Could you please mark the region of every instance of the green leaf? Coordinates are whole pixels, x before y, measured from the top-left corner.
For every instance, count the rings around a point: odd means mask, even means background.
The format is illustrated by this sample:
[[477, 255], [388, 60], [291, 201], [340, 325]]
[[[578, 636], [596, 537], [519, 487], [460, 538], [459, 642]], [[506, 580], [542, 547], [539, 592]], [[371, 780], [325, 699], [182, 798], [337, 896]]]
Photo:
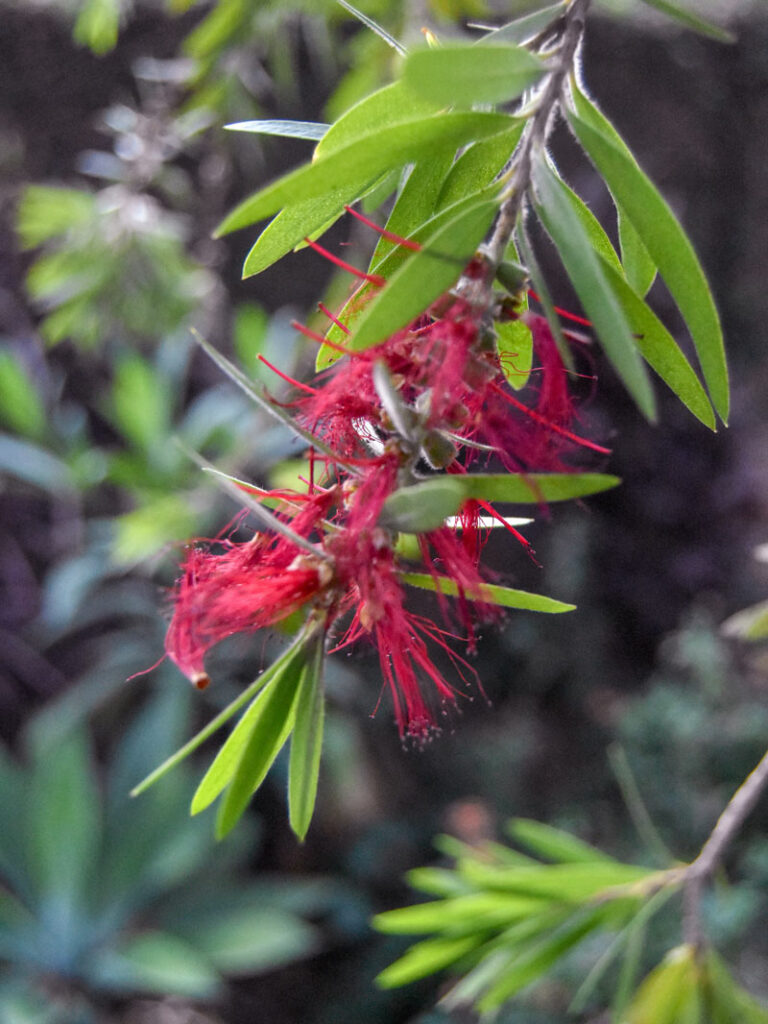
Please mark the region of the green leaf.
[[727, 619], [722, 626], [722, 631], [725, 635], [737, 637], [743, 640], [756, 641], [765, 639], [768, 635], [768, 601], [764, 601], [740, 611]]
[[[498, 194], [498, 186], [492, 185], [478, 194], [444, 209], [433, 216], [412, 233], [408, 240], [417, 242], [424, 247], [429, 247], [441, 230], [476, 206], [480, 200], [495, 198]], [[339, 313], [337, 317], [348, 330], [360, 318], [379, 287], [366, 281], [355, 291]], [[377, 274], [388, 280], [409, 261], [419, 254], [404, 246], [396, 246], [375, 269]], [[339, 358], [339, 353], [329, 346], [323, 346], [318, 353], [315, 367], [319, 371], [329, 366]], [[333, 344], [349, 347], [350, 341], [349, 334], [334, 324], [328, 331], [326, 337]]]
[[710, 401], [698, 377], [677, 343], [665, 326], [639, 295], [635, 293], [627, 281], [611, 265], [607, 265], [604, 269], [634, 334], [637, 347], [645, 360], [694, 415], [711, 430], [716, 430], [716, 423]]
[[568, 197], [595, 249], [607, 265], [604, 269], [633, 331], [638, 349], [645, 359], [681, 400], [708, 427], [715, 430], [715, 420], [710, 402], [695, 372], [672, 336], [653, 312], [625, 279], [624, 272], [613, 247], [599, 222], [577, 194], [562, 183]]
[[408, 260], [388, 279], [386, 284], [361, 312], [346, 346], [356, 351], [364, 350], [382, 341], [415, 318], [454, 284], [488, 230], [498, 209], [496, 200], [484, 200], [466, 209], [434, 234], [421, 252], [410, 252]]
[[230, 832], [245, 810], [253, 794], [260, 785], [291, 732], [295, 721], [297, 698], [308, 669], [308, 652], [306, 644], [256, 701], [243, 737], [239, 738], [235, 750], [238, 755], [233, 771], [226, 773], [231, 779], [219, 808], [216, 824], [216, 838], [222, 838]]
[[726, 43], [733, 43], [737, 40], [734, 34], [704, 19], [689, 9], [683, 8], [666, 0], [642, 0], [646, 5], [654, 8], [680, 24], [701, 35]]
[[615, 860], [589, 844], [564, 831], [531, 819], [516, 818], [508, 823], [506, 830], [512, 838], [538, 855], [559, 863], [584, 863], [607, 862], [615, 863]]
[[318, 943], [317, 931], [298, 917], [275, 909], [259, 909], [246, 905], [228, 910], [221, 909], [209, 922], [196, 923], [191, 937], [196, 948], [202, 951], [217, 969], [228, 975], [252, 975], [282, 966], [316, 951]]
[[471, 498], [495, 502], [542, 505], [551, 502], [564, 501], [597, 493], [618, 486], [620, 479], [612, 475], [584, 473], [533, 474], [474, 474], [439, 476], [394, 492], [385, 502], [384, 509], [394, 508], [405, 513], [420, 506], [430, 509], [433, 502], [445, 516], [456, 514], [463, 503]]
[[73, 34], [75, 41], [88, 47], [97, 55], [102, 55], [112, 50], [117, 43], [120, 15], [120, 7], [119, 0], [86, 0], [81, 7], [74, 25]]
[[[649, 868], [607, 860], [592, 863], [579, 862], [559, 864], [504, 867], [486, 865], [478, 861], [468, 861], [461, 864], [461, 873], [469, 881], [481, 887], [496, 891], [538, 897], [575, 904], [588, 902], [601, 893], [606, 893], [619, 887], [633, 887], [638, 883], [664, 879], [664, 873]], [[631, 894], [639, 897], [640, 891], [636, 890]]]
[[372, 919], [372, 926], [381, 932], [391, 934], [425, 934], [444, 931], [453, 934], [502, 927], [540, 911], [542, 904], [541, 898], [522, 895], [508, 896], [497, 892], [485, 893], [472, 892], [446, 899], [436, 900], [384, 912], [377, 915]]
[[500, 1006], [519, 991], [543, 975], [559, 960], [602, 923], [603, 908], [596, 908], [584, 914], [577, 915], [573, 920], [559, 929], [551, 936], [545, 938], [527, 947], [523, 953], [515, 958], [500, 978], [477, 1003], [477, 1009], [482, 1013], [492, 1010]]
[[376, 22], [351, 4], [348, 0], [335, 0], [337, 2], [382, 39], [401, 56], [404, 56], [407, 52], [401, 44]]
[[35, 744], [34, 764], [27, 804], [27, 861], [38, 895], [45, 897], [55, 896], [75, 902], [86, 898], [101, 837], [100, 802], [87, 739], [82, 732], [74, 732], [54, 745], [43, 740]]
[[323, 737], [324, 709], [323, 671], [324, 663], [324, 634], [320, 633], [312, 642], [297, 698], [295, 726], [291, 740], [289, 771], [289, 821], [292, 829], [300, 841], [304, 840], [312, 818], [316, 797]]
[[423, 49], [412, 52], [406, 57], [402, 71], [402, 81], [417, 94], [435, 103], [468, 106], [480, 103], [500, 103], [514, 99], [540, 79], [546, 70], [545, 65], [526, 49], [506, 44], [455, 44], [451, 43], [434, 49]]
[[689, 328], [715, 408], [723, 421], [728, 422], [728, 376], [721, 328], [717, 312], [705, 276], [690, 242], [666, 203], [637, 165], [608, 138], [572, 112], [567, 115], [575, 134], [631, 221], [663, 277]]
[[712, 1015], [712, 1024], [768, 1024], [768, 1009], [757, 1001], [735, 981], [727, 966], [714, 950], [708, 949], [705, 962], [708, 992]]
[[652, 421], [655, 416], [655, 403], [650, 383], [623, 311], [611, 288], [604, 269], [604, 264], [593, 248], [579, 218], [574, 212], [562, 185], [543, 158], [534, 165], [532, 178], [536, 195], [535, 205], [538, 214], [555, 244], [560, 258], [586, 312], [594, 327], [611, 362], [643, 413]]
[[96, 199], [90, 192], [74, 189], [35, 185], [25, 188], [19, 202], [17, 218], [17, 229], [24, 249], [30, 249], [71, 230], [89, 224], [96, 215]]
[[[576, 606], [564, 603], [545, 596], [492, 584], [483, 584], [479, 591], [462, 591], [462, 596], [472, 600], [512, 608], [548, 613], [560, 613], [574, 610]], [[400, 574], [400, 579], [413, 586], [452, 596], [459, 596], [460, 590], [455, 580], [447, 577], [436, 577], [426, 573], [405, 572]]]
[[51, 492], [66, 492], [74, 489], [75, 481], [68, 465], [45, 449], [28, 441], [0, 434], [0, 470], [18, 479]]
[[468, 147], [454, 163], [442, 186], [436, 205], [436, 209], [442, 209], [475, 194], [493, 181], [496, 176], [501, 172], [517, 146], [525, 124], [524, 119], [520, 119], [506, 131], [476, 143]]
[[[242, 272], [243, 279], [254, 276], [272, 265], [302, 242], [307, 237], [318, 237], [317, 232], [323, 232], [342, 215], [349, 196], [348, 190], [334, 190], [326, 195], [285, 206], [264, 229], [246, 257]], [[361, 186], [361, 195], [367, 187]]]
[[198, 748], [215, 732], [232, 717], [261, 690], [272, 677], [275, 672], [280, 670], [284, 662], [293, 656], [294, 648], [302, 645], [305, 641], [305, 636], [301, 633], [289, 648], [232, 702], [181, 748], [164, 761], [143, 780], [131, 790], [131, 797], [138, 796], [175, 767]]
[[[528, 382], [532, 366], [533, 352], [533, 342], [531, 330], [522, 320], [509, 320], [494, 323], [498, 356], [500, 365], [507, 381], [514, 390], [521, 390]], [[527, 307], [527, 298], [523, 304]]]
[[224, 221], [217, 230], [217, 236], [242, 228], [276, 213], [284, 206], [343, 190], [348, 202], [360, 197], [368, 182], [386, 172], [425, 157], [437, 147], [458, 146], [499, 133], [509, 126], [509, 119], [505, 114], [449, 112], [415, 119], [380, 128], [374, 127], [351, 143], [289, 173], [245, 200]]
[[533, 38], [555, 21], [563, 13], [565, 2], [559, 2], [513, 20], [486, 34], [480, 39], [484, 43], [494, 43], [498, 42], [518, 44], [524, 43]]
[[[618, 226], [623, 265], [628, 280], [638, 295], [645, 296], [655, 280], [657, 267], [615, 195], [611, 192], [618, 215]], [[636, 164], [634, 156], [613, 125], [594, 104], [589, 101], [574, 79], [571, 79], [571, 91], [576, 111], [581, 118], [612, 141], [630, 161]]]
[[8, 351], [1, 351], [0, 356], [0, 420], [12, 430], [33, 439], [40, 439], [45, 432], [46, 426], [46, 414], [41, 400], [30, 377], [20, 361]]
[[184, 996], [188, 998], [208, 998], [214, 995], [220, 986], [221, 978], [204, 956], [189, 944], [169, 933], [157, 931], [149, 931], [137, 936], [125, 939], [115, 948], [97, 952], [89, 965], [88, 972], [100, 987], [126, 993], [137, 992]]
[[696, 968], [692, 946], [677, 946], [666, 955], [663, 962], [650, 973], [638, 990], [630, 1005], [624, 1012], [621, 1024], [678, 1024], [680, 1006], [686, 995], [692, 975]]
[[380, 973], [375, 979], [378, 986], [387, 989], [401, 986], [442, 970], [463, 957], [479, 946], [483, 940], [483, 936], [471, 935], [457, 938], [441, 938], [431, 939], [415, 944], [400, 958]]
[[[413, 167], [394, 205], [385, 225], [386, 230], [403, 238], [407, 237], [431, 216], [437, 204], [437, 199], [446, 176], [453, 163], [455, 150], [451, 147], [434, 152], [428, 160], [422, 160]], [[370, 268], [374, 269], [398, 244], [382, 235], [379, 239], [370, 262]]]
[[311, 122], [277, 119], [279, 120], [252, 120], [228, 124], [223, 127], [227, 130], [272, 135], [318, 141], [323, 138], [330, 126], [324, 123]]
[[168, 384], [155, 367], [138, 355], [130, 355], [121, 359], [116, 366], [112, 397], [114, 421], [125, 437], [138, 447], [146, 451], [162, 440], [167, 440], [171, 401]]
[[414, 95], [406, 89], [399, 80], [379, 89], [360, 100], [342, 114], [331, 126], [315, 148], [312, 161], [316, 161], [353, 144], [363, 136], [382, 128], [437, 113], [438, 106]]
[[517, 248], [529, 275], [539, 302], [542, 307], [549, 327], [556, 344], [560, 357], [568, 370], [574, 370], [574, 363], [570, 348], [564, 336], [561, 323], [550, 294], [549, 288], [539, 266], [533, 247], [527, 233], [524, 218], [521, 214], [518, 218], [516, 237]]

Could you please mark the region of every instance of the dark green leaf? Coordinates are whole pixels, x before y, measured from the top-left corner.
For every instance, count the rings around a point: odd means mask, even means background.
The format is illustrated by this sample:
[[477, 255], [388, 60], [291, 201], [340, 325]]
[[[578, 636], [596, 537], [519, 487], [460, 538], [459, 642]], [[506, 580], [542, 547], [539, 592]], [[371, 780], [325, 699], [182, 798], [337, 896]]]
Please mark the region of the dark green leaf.
[[168, 383], [151, 364], [138, 355], [129, 355], [122, 358], [116, 365], [112, 396], [114, 421], [125, 437], [138, 447], [147, 450], [162, 439], [167, 439], [171, 406]]
[[534, 165], [533, 176], [537, 212], [554, 242], [561, 260], [612, 364], [645, 415], [652, 421], [655, 415], [655, 405], [652, 389], [624, 313], [611, 288], [603, 267], [603, 262], [593, 248], [579, 218], [574, 212], [562, 185], [543, 158]]
[[220, 805], [216, 823], [216, 836], [221, 839], [232, 829], [244, 812], [253, 794], [257, 790], [289, 736], [295, 721], [297, 697], [307, 670], [309, 653], [306, 644], [255, 702], [257, 707], [239, 744], [240, 750], [231, 780]]
[[348, 202], [359, 198], [369, 182], [381, 174], [427, 156], [436, 148], [458, 147], [472, 141], [498, 134], [509, 126], [510, 120], [507, 116], [493, 113], [475, 113], [448, 112], [415, 119], [380, 128], [375, 126], [341, 149], [330, 152], [280, 178], [243, 202], [227, 217], [217, 230], [219, 236], [257, 222], [279, 211], [282, 207], [337, 192], [344, 193]]
[[403, 65], [402, 78], [407, 87], [419, 95], [435, 103], [468, 106], [479, 103], [500, 103], [513, 99], [538, 81], [545, 72], [545, 65], [526, 49], [510, 45], [478, 43], [474, 44], [451, 44], [437, 48], [417, 50], [409, 54]]
[[307, 656], [307, 663], [297, 698], [295, 725], [291, 741], [289, 772], [289, 818], [292, 829], [299, 839], [303, 842], [310, 824], [315, 804], [322, 747], [324, 716], [323, 668], [324, 664], [324, 634], [320, 633], [313, 641]]
[[88, 967], [88, 973], [99, 986], [113, 991], [155, 993], [164, 996], [172, 994], [189, 998], [209, 998], [218, 990], [221, 980], [206, 958], [192, 946], [172, 934], [156, 931], [147, 931], [137, 936], [124, 939], [116, 948], [107, 948], [95, 954]]
[[[292, 713], [293, 703], [306, 661], [306, 637], [302, 637], [302, 642], [294, 643], [276, 663], [257, 680], [259, 692], [219, 751], [195, 792], [191, 806], [191, 813], [196, 814], [208, 807], [230, 783], [240, 767], [254, 733], [266, 744], [275, 745], [285, 725], [292, 725]], [[272, 752], [271, 763], [287, 737], [287, 731], [279, 747]], [[261, 751], [267, 756], [271, 750]]]
[[16, 432], [37, 440], [44, 434], [46, 426], [46, 414], [40, 397], [22, 363], [8, 351], [2, 351], [0, 355], [0, 421]]
[[317, 931], [297, 916], [275, 909], [256, 909], [252, 906], [245, 905], [226, 910], [222, 909], [205, 922], [197, 923], [190, 937], [196, 946], [217, 969], [229, 975], [245, 975], [249, 976], [285, 965], [315, 951], [318, 944]]
[[692, 10], [681, 7], [666, 0], [641, 0], [648, 5], [654, 8], [680, 24], [703, 36], [712, 38], [720, 42], [733, 43], [737, 40], [734, 34], [706, 20], [698, 15]]
[[[492, 584], [485, 584], [476, 592], [465, 592], [461, 595], [471, 600], [511, 608], [548, 613], [560, 613], [574, 610], [576, 606], [564, 603], [545, 596]], [[427, 573], [404, 572], [400, 574], [400, 579], [413, 586], [452, 596], [458, 596], [460, 592], [456, 581], [447, 577], [435, 577]]]
[[646, 176], [611, 140], [570, 111], [568, 117], [574, 132], [638, 232], [658, 268], [689, 327], [715, 407], [725, 423], [728, 415], [728, 376], [721, 329], [717, 312], [706, 279], [690, 242], [667, 205]]
[[347, 347], [359, 351], [373, 346], [410, 322], [454, 284], [488, 230], [498, 209], [496, 200], [486, 200], [468, 208], [435, 233], [421, 252], [411, 252], [406, 262], [387, 279], [387, 283], [365, 307], [356, 322], [354, 331], [347, 341]]
[[541, 271], [526, 229], [524, 218], [522, 214], [518, 219], [516, 235], [517, 250], [525, 265], [539, 303], [542, 307], [551, 332], [562, 360], [567, 369], [574, 370], [574, 365], [570, 348], [564, 336], [560, 320], [555, 308], [546, 280]]
[[330, 126], [324, 123], [298, 121], [290, 120], [251, 120], [224, 125], [225, 130], [273, 135], [318, 141], [325, 135]]
[[436, 209], [442, 209], [471, 195], [475, 195], [481, 189], [490, 184], [502, 170], [511, 156], [521, 136], [526, 121], [520, 119], [508, 130], [490, 138], [475, 143], [468, 147], [456, 161], [445, 179], [437, 200]]

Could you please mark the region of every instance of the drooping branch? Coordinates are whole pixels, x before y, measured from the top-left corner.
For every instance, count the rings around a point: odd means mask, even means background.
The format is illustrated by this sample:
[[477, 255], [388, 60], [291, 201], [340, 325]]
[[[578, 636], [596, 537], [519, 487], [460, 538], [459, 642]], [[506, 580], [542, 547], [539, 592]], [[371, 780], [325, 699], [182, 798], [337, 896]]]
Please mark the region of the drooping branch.
[[511, 179], [506, 189], [494, 231], [483, 252], [491, 269], [495, 272], [502, 259], [518, 218], [524, 196], [530, 184], [532, 164], [535, 151], [545, 143], [552, 126], [554, 115], [561, 101], [565, 82], [572, 68], [575, 55], [584, 30], [586, 16], [591, 0], [573, 0], [563, 17], [564, 25], [557, 53], [557, 65], [551, 72], [537, 103], [535, 112], [529, 120], [517, 153]]
[[718, 866], [726, 850], [755, 806], [768, 782], [768, 750], [762, 759], [737, 790], [720, 816], [715, 827], [698, 856], [686, 870], [684, 888], [684, 939], [696, 948], [702, 945], [702, 935], [700, 915], [700, 904], [703, 887]]

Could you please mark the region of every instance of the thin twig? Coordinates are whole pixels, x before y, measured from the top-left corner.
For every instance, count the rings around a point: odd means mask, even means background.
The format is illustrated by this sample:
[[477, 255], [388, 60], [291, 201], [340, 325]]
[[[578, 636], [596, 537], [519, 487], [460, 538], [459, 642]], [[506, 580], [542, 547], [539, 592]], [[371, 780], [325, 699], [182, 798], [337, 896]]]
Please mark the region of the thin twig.
[[759, 763], [737, 790], [720, 816], [717, 823], [698, 856], [686, 870], [684, 894], [684, 935], [686, 942], [698, 949], [703, 941], [700, 914], [700, 904], [703, 887], [718, 866], [725, 852], [759, 799], [768, 782], [768, 750]]

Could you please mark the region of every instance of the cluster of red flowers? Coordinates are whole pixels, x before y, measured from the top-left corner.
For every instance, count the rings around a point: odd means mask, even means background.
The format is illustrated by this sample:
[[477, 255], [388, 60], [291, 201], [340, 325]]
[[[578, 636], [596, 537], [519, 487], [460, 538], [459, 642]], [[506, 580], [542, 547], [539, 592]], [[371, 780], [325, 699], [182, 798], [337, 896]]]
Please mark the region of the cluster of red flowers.
[[[248, 542], [220, 541], [217, 550], [190, 547], [174, 596], [174, 609], [165, 647], [169, 656], [198, 688], [208, 684], [204, 661], [207, 651], [226, 636], [270, 627], [302, 608], [323, 619], [329, 649], [340, 650], [367, 636], [375, 644], [400, 733], [423, 740], [435, 726], [433, 704], [456, 700], [456, 691], [430, 657], [429, 647], [441, 649], [465, 683], [474, 670], [450, 647], [456, 628], [472, 652], [476, 620], [495, 613], [484, 595], [479, 558], [485, 537], [483, 511], [508, 525], [487, 501], [468, 501], [446, 525], [416, 527], [422, 559], [434, 580], [445, 621], [443, 627], [406, 609], [401, 563], [396, 548], [398, 524], [386, 510], [391, 495], [437, 473], [462, 474], [480, 459], [497, 461], [507, 472], [565, 470], [564, 456], [577, 445], [596, 446], [572, 433], [574, 412], [565, 368], [545, 318], [529, 312], [520, 314], [531, 331], [536, 369], [527, 402], [516, 396], [502, 372], [493, 335], [485, 314], [458, 296], [445, 296], [415, 321], [376, 347], [357, 353], [349, 351], [310, 385], [296, 385], [296, 397], [287, 404], [297, 422], [317, 440], [320, 454], [313, 453], [313, 466], [322, 465], [322, 473], [308, 479], [306, 491], [253, 492], [274, 507], [272, 529], [260, 530]], [[457, 600], [452, 609], [441, 584], [447, 577]], [[304, 327], [302, 333], [323, 340]], [[528, 543], [509, 525], [522, 544]]]

